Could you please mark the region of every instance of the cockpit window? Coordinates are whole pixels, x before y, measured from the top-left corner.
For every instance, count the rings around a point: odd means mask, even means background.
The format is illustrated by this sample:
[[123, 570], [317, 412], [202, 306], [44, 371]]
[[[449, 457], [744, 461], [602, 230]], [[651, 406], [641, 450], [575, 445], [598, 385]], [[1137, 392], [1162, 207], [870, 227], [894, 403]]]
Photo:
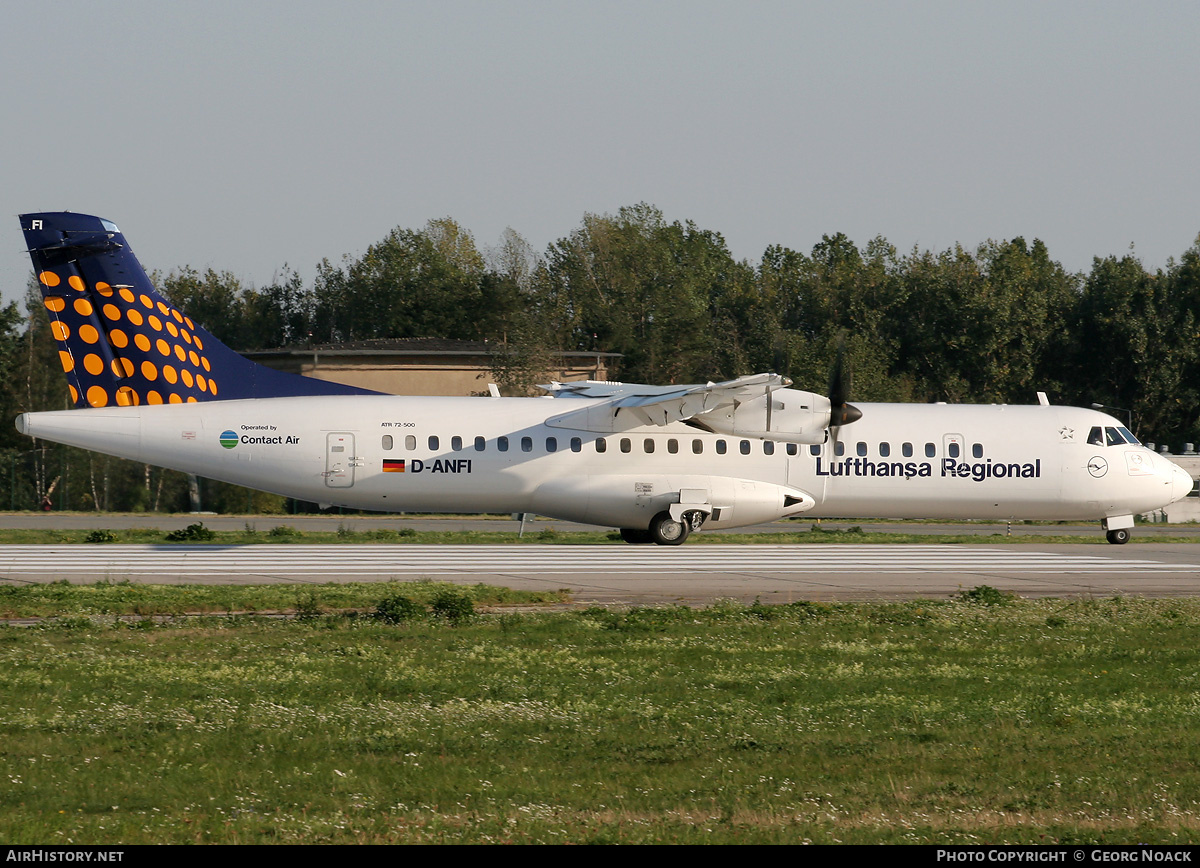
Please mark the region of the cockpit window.
[[1126, 442], [1135, 445], [1140, 445], [1140, 442], [1126, 427], [1122, 426], [1117, 429], [1125, 438]]
[[1106, 441], [1106, 445], [1110, 446], [1123, 444], [1125, 441], [1116, 428], [1112, 427], [1105, 427]]
[[1104, 439], [1102, 430], [1100, 426], [1091, 427], [1088, 437], [1087, 442], [1090, 445], [1095, 445], [1100, 446], [1104, 445]]

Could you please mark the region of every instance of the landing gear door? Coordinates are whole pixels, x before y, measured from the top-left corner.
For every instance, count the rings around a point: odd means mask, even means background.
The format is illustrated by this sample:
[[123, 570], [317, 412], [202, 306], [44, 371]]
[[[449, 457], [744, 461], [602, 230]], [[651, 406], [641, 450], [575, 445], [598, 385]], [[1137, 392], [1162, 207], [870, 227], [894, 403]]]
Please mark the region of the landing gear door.
[[328, 488], [348, 488], [354, 485], [354, 469], [357, 463], [354, 453], [354, 435], [349, 433], [327, 433], [325, 480]]

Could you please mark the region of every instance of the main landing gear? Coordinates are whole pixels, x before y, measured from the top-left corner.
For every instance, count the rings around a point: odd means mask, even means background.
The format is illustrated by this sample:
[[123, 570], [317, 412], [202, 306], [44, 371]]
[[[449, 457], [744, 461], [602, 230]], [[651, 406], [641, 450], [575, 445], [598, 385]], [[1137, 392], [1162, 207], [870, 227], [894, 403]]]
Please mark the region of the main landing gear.
[[623, 540], [631, 544], [644, 544], [653, 543], [658, 545], [675, 546], [683, 544], [692, 530], [699, 530], [707, 515], [698, 511], [685, 513], [680, 520], [673, 519], [669, 512], [664, 511], [656, 515], [651, 521], [648, 529], [621, 528], [620, 533]]

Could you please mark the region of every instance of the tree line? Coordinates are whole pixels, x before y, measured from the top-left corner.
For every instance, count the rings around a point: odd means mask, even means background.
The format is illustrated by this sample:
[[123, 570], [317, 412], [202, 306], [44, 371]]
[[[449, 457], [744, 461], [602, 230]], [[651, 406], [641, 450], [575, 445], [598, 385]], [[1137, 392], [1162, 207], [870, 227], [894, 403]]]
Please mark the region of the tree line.
[[[785, 374], [799, 387], [824, 393], [835, 358], [841, 352], [852, 375], [852, 401], [1031, 403], [1040, 389], [1056, 403], [1117, 407], [1141, 438], [1175, 446], [1200, 439], [1200, 240], [1163, 268], [1149, 271], [1134, 254], [1094, 258], [1089, 272], [1067, 272], [1040, 240], [985, 241], [974, 248], [899, 251], [881, 236], [860, 247], [842, 233], [826, 235], [808, 253], [772, 244], [757, 262], [734, 259], [720, 233], [686, 221], [669, 222], [653, 205], [637, 204], [607, 215], [586, 214], [577, 227], [539, 253], [512, 229], [493, 247], [479, 248], [471, 234], [448, 217], [416, 229], [396, 228], [357, 257], [319, 263], [310, 284], [291, 270], [265, 288], [248, 285], [228, 271], [184, 267], [151, 276], [164, 295], [231, 348], [247, 350], [381, 338], [429, 337], [486, 340], [493, 346], [496, 374], [507, 394], [525, 394], [545, 373], [547, 352], [593, 350], [623, 354], [613, 375], [629, 382], [676, 383], [726, 379], [763, 370]], [[36, 449], [8, 425], [0, 436], [0, 460], [10, 458], [9, 504], [0, 485], [0, 508], [31, 506], [57, 477], [73, 508], [186, 509], [187, 491], [180, 475], [52, 446]], [[66, 406], [66, 389], [41, 303], [32, 287], [26, 315], [14, 304], [0, 312], [0, 366], [4, 372], [6, 414]], [[206, 509], [280, 508], [282, 501], [210, 482]]]

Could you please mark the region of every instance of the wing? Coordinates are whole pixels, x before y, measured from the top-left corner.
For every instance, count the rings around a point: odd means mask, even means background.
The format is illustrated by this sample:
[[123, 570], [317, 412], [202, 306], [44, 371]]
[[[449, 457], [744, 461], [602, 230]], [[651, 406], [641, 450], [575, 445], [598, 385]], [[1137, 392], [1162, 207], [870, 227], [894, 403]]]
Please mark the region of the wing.
[[629, 412], [646, 424], [664, 425], [720, 409], [732, 407], [789, 386], [792, 381], [777, 374], [761, 373], [718, 383], [670, 386], [656, 386], [588, 381], [580, 383], [553, 383], [540, 386], [555, 398], [576, 398], [609, 399], [615, 415], [624, 410]]

